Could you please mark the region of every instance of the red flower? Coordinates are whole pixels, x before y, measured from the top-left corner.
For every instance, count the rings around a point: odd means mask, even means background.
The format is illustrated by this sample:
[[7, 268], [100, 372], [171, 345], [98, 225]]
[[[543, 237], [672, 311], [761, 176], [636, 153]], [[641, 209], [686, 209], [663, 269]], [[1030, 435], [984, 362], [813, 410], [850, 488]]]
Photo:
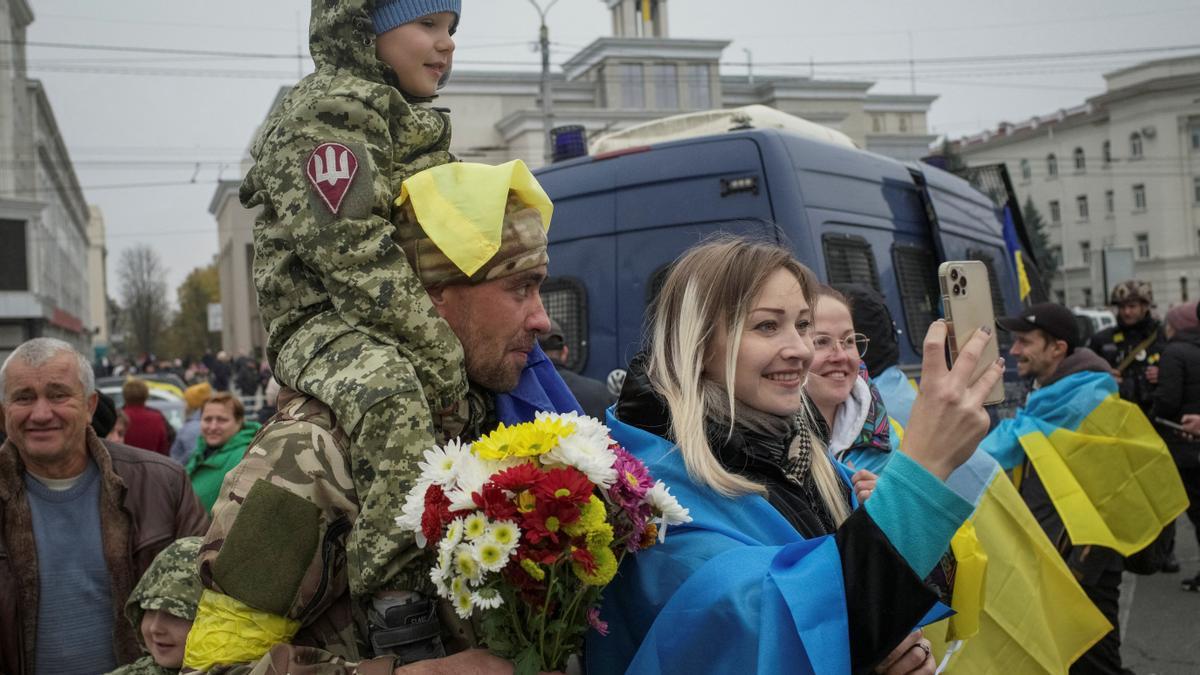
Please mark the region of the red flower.
[[596, 563], [593, 554], [584, 547], [580, 546], [571, 546], [571, 557], [573, 561], [581, 566], [587, 574], [593, 574], [596, 569]]
[[519, 514], [516, 506], [504, 490], [493, 483], [488, 483], [482, 488], [482, 492], [472, 493], [472, 498], [476, 506], [485, 513], [487, 517], [493, 520], [515, 520]]
[[563, 501], [576, 505], [582, 505], [588, 502], [589, 498], [594, 490], [594, 486], [581, 471], [572, 467], [565, 467], [552, 469], [546, 472], [543, 480], [533, 487], [533, 492], [540, 502], [546, 500]]
[[490, 483], [502, 489], [517, 493], [531, 488], [541, 482], [546, 475], [534, 463], [523, 463], [497, 473], [491, 477]]
[[580, 508], [569, 501], [539, 499], [534, 510], [523, 514], [522, 528], [528, 541], [535, 545], [546, 538], [557, 545], [562, 526], [576, 522], [580, 515]]
[[428, 541], [437, 541], [440, 537], [442, 529], [451, 519], [449, 508], [450, 502], [439, 485], [433, 484], [427, 490], [425, 496], [425, 506], [422, 516], [422, 533]]

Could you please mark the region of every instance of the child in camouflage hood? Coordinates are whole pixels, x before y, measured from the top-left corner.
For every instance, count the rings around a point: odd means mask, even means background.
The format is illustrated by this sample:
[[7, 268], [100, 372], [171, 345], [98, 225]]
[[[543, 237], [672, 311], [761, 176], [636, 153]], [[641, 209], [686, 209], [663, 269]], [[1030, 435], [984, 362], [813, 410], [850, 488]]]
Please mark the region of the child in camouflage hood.
[[175, 541], [158, 555], [135, 587], [125, 606], [125, 615], [138, 633], [139, 642], [149, 654], [134, 662], [116, 670], [110, 675], [141, 675], [177, 673], [181, 667], [186, 639], [196, 613], [202, 589], [197, 569], [197, 559], [202, 541], [202, 537], [186, 537]]
[[395, 240], [397, 223], [403, 216], [392, 203], [406, 178], [425, 169], [451, 162], [449, 115], [426, 105], [449, 73], [462, 0], [312, 0], [310, 48], [317, 70], [300, 81], [272, 111], [251, 147], [255, 163], [240, 188], [242, 205], [261, 209], [255, 225], [254, 276], [261, 316], [268, 335], [267, 354], [276, 377], [286, 386], [311, 394], [329, 406], [352, 438], [352, 478], [361, 501], [361, 515], [347, 541], [350, 586], [355, 597], [368, 597], [406, 583], [397, 578], [415, 552], [411, 539], [399, 535], [392, 521], [413, 478], [420, 453], [433, 445], [433, 415], [457, 404], [467, 393], [462, 346], [439, 315]]

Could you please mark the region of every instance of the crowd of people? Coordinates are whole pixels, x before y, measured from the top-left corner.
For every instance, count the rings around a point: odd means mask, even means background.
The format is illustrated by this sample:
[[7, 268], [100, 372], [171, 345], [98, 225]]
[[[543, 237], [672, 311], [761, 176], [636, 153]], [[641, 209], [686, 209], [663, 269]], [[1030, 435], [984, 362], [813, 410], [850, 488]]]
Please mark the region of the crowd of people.
[[[1113, 290], [1119, 324], [1084, 347], [1069, 309], [1047, 302], [997, 321], [1013, 338], [1009, 355], [1034, 389], [1014, 418], [994, 424], [983, 402], [1004, 373], [1004, 360], [979, 364], [994, 329], [986, 327], [963, 341], [953, 365], [947, 362], [948, 325], [936, 320], [924, 338], [918, 384], [904, 370], [885, 299], [868, 286], [828, 287], [779, 243], [729, 236], [699, 242], [674, 262], [651, 306], [644, 350], [632, 360], [619, 397], [565, 369], [570, 348], [540, 301], [553, 205], [522, 161], [493, 166], [455, 161], [449, 152], [449, 116], [427, 104], [450, 73], [459, 0], [358, 0], [313, 4], [311, 49], [317, 68], [280, 102], [253, 145], [254, 163], [241, 189], [246, 207], [257, 207], [255, 277], [276, 401], [261, 426], [229, 388], [259, 391], [261, 371], [217, 354], [185, 391], [186, 419], [177, 431], [147, 405], [147, 382], [127, 379], [120, 410], [96, 392], [93, 366], [65, 342], [40, 337], [19, 346], [0, 366], [0, 402], [6, 436], [0, 450], [0, 673], [510, 673], [514, 667], [479, 644], [474, 625], [445, 610], [430, 588], [428, 553], [395, 522], [427, 448], [532, 419], [539, 411], [602, 414], [615, 439], [665, 483], [693, 517], [651, 549], [626, 559], [602, 600], [609, 633], [589, 632], [581, 660], [588, 673], [934, 673], [941, 663], [1016, 672], [1035, 660], [1045, 672], [1121, 673], [1117, 604], [1121, 572], [1178, 571], [1171, 522], [1185, 510], [1200, 530], [1200, 323], [1196, 302], [1171, 308], [1159, 325], [1148, 286], [1134, 281]], [[1039, 585], [988, 585], [987, 564], [1005, 570], [1036, 566]], [[1027, 636], [1013, 632], [1013, 607], [1042, 619]], [[1118, 460], [1138, 479], [1111, 481]]]

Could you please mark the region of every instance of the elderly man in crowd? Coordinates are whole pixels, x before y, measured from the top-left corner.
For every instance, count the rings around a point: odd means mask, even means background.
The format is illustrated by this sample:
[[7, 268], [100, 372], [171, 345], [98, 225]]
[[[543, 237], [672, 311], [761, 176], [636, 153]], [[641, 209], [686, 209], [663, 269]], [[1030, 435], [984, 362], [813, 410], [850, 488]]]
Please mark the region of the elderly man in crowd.
[[[241, 464], [230, 473], [213, 511], [215, 521], [201, 553], [201, 578], [207, 589], [189, 640], [185, 667], [216, 672], [284, 673], [511, 672], [512, 665], [479, 650], [468, 650], [470, 628], [440, 609], [428, 582], [428, 562], [408, 534], [395, 525], [369, 535], [390, 540], [379, 548], [381, 560], [359, 560], [347, 555], [346, 536], [363, 515], [351, 475], [351, 437], [323, 402], [286, 388], [279, 397], [278, 414], [256, 437]], [[550, 329], [539, 291], [547, 271], [546, 232], [552, 206], [523, 163], [494, 167], [458, 163], [430, 169], [404, 183], [409, 197], [395, 235], [436, 308], [462, 343], [470, 389], [465, 401], [428, 419], [411, 419], [411, 425], [432, 428], [443, 441], [458, 437], [470, 442], [502, 422], [513, 423], [531, 419], [535, 410], [576, 411], [578, 405], [537, 345], [537, 335]], [[388, 472], [377, 475], [394, 497], [392, 514], [398, 516], [425, 447], [398, 447]], [[496, 224], [495, 239], [479, 250], [463, 251], [461, 233], [474, 230], [482, 223], [429, 211], [424, 207], [447, 200], [473, 202], [459, 211]], [[392, 590], [372, 597], [353, 597], [347, 579], [350, 566], [375, 565]], [[220, 635], [243, 634], [242, 626], [280, 626], [262, 641], [221, 642]], [[347, 358], [346, 371], [370, 388], [374, 367]], [[399, 556], [382, 556], [400, 541]], [[482, 263], [462, 265], [464, 253]]]
[[134, 630], [120, 618], [129, 593], [158, 553], [178, 537], [203, 534], [209, 522], [181, 468], [162, 455], [100, 440], [89, 424], [97, 403], [93, 372], [87, 360], [66, 343], [52, 338], [37, 338], [20, 345], [0, 367], [0, 386], [8, 438], [0, 449], [0, 672], [8, 674], [104, 672], [141, 656]]

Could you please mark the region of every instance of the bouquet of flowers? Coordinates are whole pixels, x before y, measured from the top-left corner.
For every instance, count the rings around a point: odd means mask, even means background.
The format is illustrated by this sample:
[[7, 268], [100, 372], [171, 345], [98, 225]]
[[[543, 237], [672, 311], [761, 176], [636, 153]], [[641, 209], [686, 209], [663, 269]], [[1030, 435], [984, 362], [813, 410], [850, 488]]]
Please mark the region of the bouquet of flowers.
[[436, 550], [436, 563], [429, 573], [439, 595], [452, 602], [457, 613], [466, 620], [478, 612], [481, 637], [491, 652], [514, 661], [518, 674], [563, 669], [569, 654], [578, 653], [589, 625], [604, 635], [608, 629], [598, 610], [599, 593], [613, 578], [622, 557], [660, 542], [669, 526], [691, 521], [689, 516], [661, 482], [654, 482], [643, 463], [613, 441], [606, 427], [594, 418], [575, 414], [539, 413], [533, 422], [500, 428], [468, 445], [457, 441], [425, 451], [420, 478], [407, 497], [398, 525], [415, 533], [418, 544]]

